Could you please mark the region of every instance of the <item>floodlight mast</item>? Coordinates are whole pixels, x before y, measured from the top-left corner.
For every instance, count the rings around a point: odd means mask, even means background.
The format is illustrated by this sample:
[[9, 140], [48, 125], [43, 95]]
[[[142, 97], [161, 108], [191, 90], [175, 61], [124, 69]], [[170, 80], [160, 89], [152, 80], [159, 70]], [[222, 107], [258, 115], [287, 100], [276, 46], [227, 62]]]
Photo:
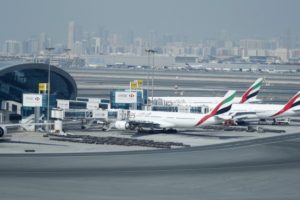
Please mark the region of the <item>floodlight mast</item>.
[[50, 121], [49, 123], [50, 117], [50, 90], [51, 74], [51, 51], [52, 51], [55, 49], [51, 47], [45, 49], [48, 51], [49, 60], [48, 67], [48, 75], [47, 92], [48, 90], [47, 95], [47, 124], [48, 122], [47, 129], [48, 129], [47, 132], [50, 133]]
[[[151, 86], [152, 90], [151, 88], [152, 91], [151, 106], [152, 107], [154, 96], [154, 63], [155, 65], [154, 61], [154, 54], [158, 52], [157, 51], [153, 49], [146, 49], [145, 52], [147, 52], [148, 58], [148, 64], [150, 67], [150, 54], [152, 54], [153, 55], [152, 66], [152, 84], [151, 82], [152, 88]], [[149, 74], [148, 72], [147, 81], [147, 95], [149, 95]], [[148, 107], [148, 96], [147, 98], [147, 109]]]

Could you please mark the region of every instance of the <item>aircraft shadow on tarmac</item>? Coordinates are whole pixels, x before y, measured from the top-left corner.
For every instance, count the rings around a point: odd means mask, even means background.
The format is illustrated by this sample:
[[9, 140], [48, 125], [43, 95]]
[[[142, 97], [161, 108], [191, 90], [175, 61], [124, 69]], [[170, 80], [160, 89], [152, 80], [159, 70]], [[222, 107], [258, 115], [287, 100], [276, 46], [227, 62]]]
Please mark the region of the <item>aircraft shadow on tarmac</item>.
[[[134, 137], [140, 137], [148, 135], [159, 134], [176, 135], [186, 136], [197, 137], [218, 138], [221, 139], [231, 139], [244, 138], [249, 136], [241, 136], [223, 135], [212, 135], [212, 131], [202, 130], [189, 130], [179, 131], [172, 133], [164, 133], [160, 130], [153, 130], [151, 133], [146, 131], [141, 133], [136, 133], [131, 136]], [[127, 135], [129, 135], [129, 133], [124, 133]]]
[[208, 133], [208, 134], [201, 133], [203, 134], [201, 134], [197, 133], [199, 134], [195, 133], [190, 133], [190, 130], [188, 133], [184, 132], [179, 132], [174, 134], [179, 135], [189, 136], [198, 137], [203, 137], [212, 138], [227, 139], [231, 139], [244, 138], [247, 136], [228, 136], [230, 135], [226, 136], [222, 135], [223, 136], [217, 135], [212, 135]]

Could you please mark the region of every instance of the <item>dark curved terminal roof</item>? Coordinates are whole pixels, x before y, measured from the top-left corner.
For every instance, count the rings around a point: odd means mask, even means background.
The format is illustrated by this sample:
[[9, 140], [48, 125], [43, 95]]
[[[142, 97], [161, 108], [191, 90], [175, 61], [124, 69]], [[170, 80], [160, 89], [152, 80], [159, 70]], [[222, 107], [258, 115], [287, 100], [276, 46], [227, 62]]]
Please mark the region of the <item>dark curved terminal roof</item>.
[[[38, 83], [48, 83], [48, 70], [49, 65], [41, 63], [27, 63], [25, 64], [17, 64], [17, 65], [1, 67], [0, 70], [0, 100], [12, 100], [20, 102], [22, 101], [22, 94], [26, 92], [27, 93], [38, 93]], [[65, 71], [52, 65], [50, 66], [51, 72], [51, 83], [50, 81], [51, 90], [50, 91], [51, 95], [55, 96], [55, 99], [75, 99], [77, 95], [77, 86], [72, 76]]]

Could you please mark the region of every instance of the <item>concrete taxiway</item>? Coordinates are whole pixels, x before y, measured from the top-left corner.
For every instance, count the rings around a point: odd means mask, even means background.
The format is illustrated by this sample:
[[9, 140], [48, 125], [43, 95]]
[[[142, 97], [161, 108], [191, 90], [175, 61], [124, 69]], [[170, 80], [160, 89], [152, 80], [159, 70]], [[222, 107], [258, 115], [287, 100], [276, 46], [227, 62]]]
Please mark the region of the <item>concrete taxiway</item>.
[[300, 133], [292, 136], [281, 136], [275, 139], [258, 139], [251, 142], [232, 145], [226, 144], [208, 148], [197, 147], [171, 150], [146, 151], [114, 153], [57, 154], [1, 155], [0, 176], [0, 186], [1, 198], [6, 199], [126, 199], [130, 200], [139, 199], [231, 199], [298, 199], [299, 195], [300, 174]]
[[[168, 134], [164, 133], [148, 134], [138, 134], [134, 131], [117, 131], [119, 130], [102, 131], [96, 128], [84, 131], [73, 127], [64, 134], [69, 136], [57, 136], [54, 134], [48, 137], [44, 137], [44, 133], [35, 132], [15, 132], [10, 134], [10, 138], [0, 140], [0, 154], [12, 153], [13, 154], [29, 152], [40, 153], [69, 153], [92, 152], [105, 152], [128, 151], [134, 151], [170, 148], [174, 149], [178, 148], [204, 146], [234, 142], [245, 141], [262, 138], [269, 138], [287, 135], [292, 135], [298, 132], [299, 123], [295, 122], [289, 126], [283, 126], [265, 125], [253, 126], [254, 130], [250, 131], [245, 127], [227, 127], [223, 130], [223, 126], [217, 126], [208, 128], [186, 129], [179, 129], [177, 133]], [[257, 131], [257, 129], [268, 130], [264, 132]]]

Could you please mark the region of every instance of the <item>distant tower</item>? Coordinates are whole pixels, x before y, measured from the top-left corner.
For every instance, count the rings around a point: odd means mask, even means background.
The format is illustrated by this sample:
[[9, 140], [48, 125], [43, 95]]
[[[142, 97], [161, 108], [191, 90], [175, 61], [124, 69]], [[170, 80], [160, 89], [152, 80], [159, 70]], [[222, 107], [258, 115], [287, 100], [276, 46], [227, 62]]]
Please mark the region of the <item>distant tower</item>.
[[38, 43], [38, 53], [40, 53], [44, 51], [47, 46], [45, 45], [47, 45], [46, 36], [45, 32], [41, 32], [43, 33], [40, 33]]
[[67, 47], [69, 50], [70, 48], [72, 52], [73, 51], [73, 47], [75, 40], [74, 35], [75, 37], [75, 25], [74, 21], [70, 21], [72, 22], [69, 22], [68, 29], [68, 42]]
[[11, 40], [6, 40], [4, 46], [4, 53], [7, 55], [16, 55], [20, 53], [21, 53], [21, 43], [19, 41]]
[[290, 57], [290, 50], [292, 46], [291, 43], [292, 45], [291, 40], [291, 33], [289, 29], [287, 32], [286, 40], [287, 52], [287, 58], [289, 61]]
[[128, 45], [132, 45], [134, 42], [134, 32], [135, 31], [131, 30], [127, 33], [126, 44]]
[[101, 39], [99, 37], [95, 37], [94, 40], [95, 43], [93, 44], [95, 45], [94, 48], [94, 54], [96, 55], [101, 53]]

